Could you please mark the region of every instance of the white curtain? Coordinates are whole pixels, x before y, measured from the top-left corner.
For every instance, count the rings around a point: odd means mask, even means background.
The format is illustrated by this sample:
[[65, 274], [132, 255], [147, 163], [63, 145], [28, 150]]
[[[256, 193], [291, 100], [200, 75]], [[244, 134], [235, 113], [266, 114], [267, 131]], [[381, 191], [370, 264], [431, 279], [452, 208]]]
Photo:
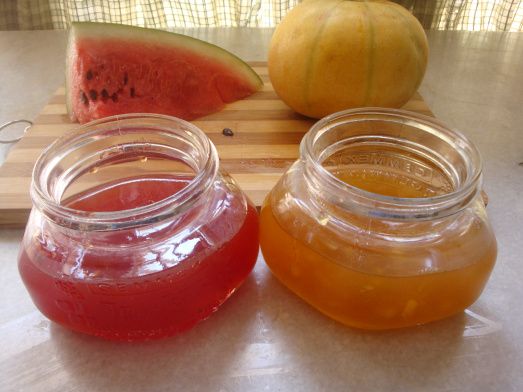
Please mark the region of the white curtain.
[[[0, 0], [0, 30], [61, 29], [66, 28], [73, 21], [100, 21], [166, 29], [177, 27], [234, 27], [238, 26], [257, 27], [274, 27], [288, 11], [301, 0]], [[523, 1], [517, 0], [394, 0], [411, 11], [427, 29], [467, 30], [523, 31]]]

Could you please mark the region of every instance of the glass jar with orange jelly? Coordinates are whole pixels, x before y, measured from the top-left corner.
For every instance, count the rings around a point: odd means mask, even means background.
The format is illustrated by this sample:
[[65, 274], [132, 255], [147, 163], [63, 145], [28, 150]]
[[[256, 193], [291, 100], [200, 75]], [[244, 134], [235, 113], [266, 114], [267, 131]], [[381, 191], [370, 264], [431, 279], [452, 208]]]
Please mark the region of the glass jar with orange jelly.
[[477, 149], [465, 136], [453, 131], [431, 118], [400, 110], [364, 108], [336, 113], [318, 122], [303, 138], [300, 148], [300, 159], [292, 165], [266, 198], [260, 216], [260, 243], [265, 260], [273, 273], [284, 285], [321, 312], [349, 326], [366, 329], [389, 329], [421, 324], [440, 319], [464, 310], [480, 296], [496, 260], [497, 246], [480, 193], [482, 180], [480, 155]]
[[216, 148], [204, 133], [190, 123], [168, 116], [136, 114], [98, 120], [60, 138], [42, 153], [35, 166], [31, 191], [33, 206], [19, 254], [19, 269], [22, 279], [36, 306], [48, 318], [73, 330], [110, 339], [125, 340], [139, 340], [164, 337], [186, 330], [215, 311], [238, 287], [252, 270], [258, 254], [258, 217], [255, 208], [231, 178], [219, 170]]

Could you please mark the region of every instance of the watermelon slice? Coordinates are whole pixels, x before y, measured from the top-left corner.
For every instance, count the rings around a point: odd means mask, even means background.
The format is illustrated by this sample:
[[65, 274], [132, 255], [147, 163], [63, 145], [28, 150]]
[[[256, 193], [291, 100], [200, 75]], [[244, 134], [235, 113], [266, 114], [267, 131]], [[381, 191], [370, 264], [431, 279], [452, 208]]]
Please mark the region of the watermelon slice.
[[222, 109], [225, 104], [248, 96], [262, 87], [262, 81], [252, 68], [236, 56], [217, 46], [183, 35], [156, 30], [113, 24], [83, 22], [72, 24], [69, 35], [66, 65], [66, 82], [67, 108], [71, 119], [82, 123], [107, 116], [134, 112], [167, 114], [190, 120]]

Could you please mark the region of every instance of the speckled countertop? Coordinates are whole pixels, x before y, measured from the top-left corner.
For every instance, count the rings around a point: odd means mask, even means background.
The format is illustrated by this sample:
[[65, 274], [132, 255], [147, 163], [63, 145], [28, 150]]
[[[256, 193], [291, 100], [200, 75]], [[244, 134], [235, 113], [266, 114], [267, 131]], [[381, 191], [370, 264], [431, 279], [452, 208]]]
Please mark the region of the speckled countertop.
[[[477, 144], [484, 158], [485, 188], [490, 198], [488, 210], [499, 244], [498, 261], [490, 281], [480, 299], [464, 313], [453, 318], [421, 327], [382, 333], [371, 333], [350, 329], [326, 318], [298, 299], [273, 278], [260, 257], [254, 272], [236, 294], [212, 317], [185, 334], [166, 340], [136, 344], [112, 343], [73, 333], [51, 323], [35, 309], [18, 276], [16, 261], [22, 230], [0, 228], [0, 391], [11, 391], [350, 391], [523, 391], [523, 315], [521, 304], [523, 297], [523, 262], [523, 153], [523, 33], [429, 32], [431, 54], [427, 74], [420, 91], [439, 119], [466, 134]], [[19, 118], [33, 119], [59, 85], [63, 84], [64, 54], [66, 35], [64, 31], [38, 31], [34, 32], [0, 32], [0, 123]], [[261, 29], [204, 29], [184, 32], [218, 44], [249, 60], [264, 60], [272, 31]], [[6, 146], [0, 146], [0, 163], [7, 151]]]

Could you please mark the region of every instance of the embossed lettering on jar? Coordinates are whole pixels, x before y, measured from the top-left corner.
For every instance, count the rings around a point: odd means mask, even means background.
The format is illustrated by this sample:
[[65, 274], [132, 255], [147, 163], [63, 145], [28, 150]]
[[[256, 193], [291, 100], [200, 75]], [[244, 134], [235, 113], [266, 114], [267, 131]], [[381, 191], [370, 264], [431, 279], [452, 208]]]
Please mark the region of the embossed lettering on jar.
[[35, 304], [44, 315], [56, 322], [74, 330], [110, 339], [137, 340], [164, 337], [187, 329], [211, 314], [236, 290], [253, 268], [258, 252], [258, 217], [254, 207], [228, 175], [218, 170], [218, 160], [215, 148], [202, 131], [187, 122], [170, 117], [155, 115], [126, 115], [103, 119], [86, 125], [69, 135], [59, 139], [41, 155], [35, 166], [31, 191], [33, 206], [21, 248], [19, 262], [21, 276]]
[[480, 155], [471, 141], [430, 118], [401, 110], [373, 109], [357, 109], [334, 114], [318, 122], [305, 136], [300, 146], [300, 159], [292, 165], [267, 197], [261, 211], [260, 240], [263, 255], [273, 274], [292, 291], [323, 313], [349, 326], [367, 329], [390, 329], [421, 324], [440, 319], [464, 310], [480, 296], [494, 265], [497, 251], [495, 238], [487, 217], [480, 193], [482, 180]]

